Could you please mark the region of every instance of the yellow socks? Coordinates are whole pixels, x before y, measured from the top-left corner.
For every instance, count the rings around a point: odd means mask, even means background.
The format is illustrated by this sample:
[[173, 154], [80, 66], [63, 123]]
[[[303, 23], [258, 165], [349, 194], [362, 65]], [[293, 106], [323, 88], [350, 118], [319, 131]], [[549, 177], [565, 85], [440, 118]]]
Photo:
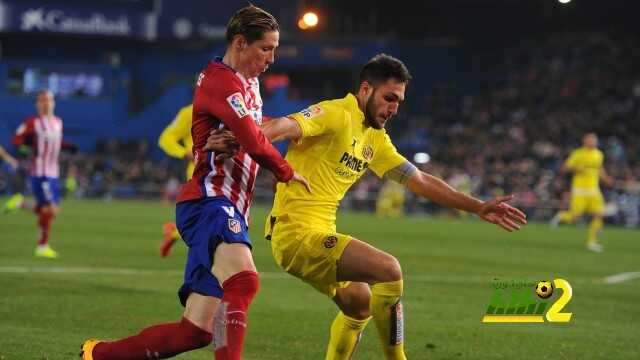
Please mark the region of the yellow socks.
[[603, 227], [603, 220], [599, 218], [593, 218], [589, 224], [588, 228], [588, 232], [587, 245], [593, 245], [598, 243], [597, 238], [597, 234]]
[[404, 351], [404, 327], [402, 307], [400, 300], [403, 293], [403, 280], [375, 284], [371, 286], [372, 295], [370, 305], [370, 310], [375, 322], [386, 359], [398, 359], [407, 360]]
[[348, 317], [341, 312], [339, 312], [334, 321], [331, 327], [331, 336], [327, 351], [326, 360], [350, 359], [360, 339], [362, 331], [370, 320], [370, 318], [359, 320]]

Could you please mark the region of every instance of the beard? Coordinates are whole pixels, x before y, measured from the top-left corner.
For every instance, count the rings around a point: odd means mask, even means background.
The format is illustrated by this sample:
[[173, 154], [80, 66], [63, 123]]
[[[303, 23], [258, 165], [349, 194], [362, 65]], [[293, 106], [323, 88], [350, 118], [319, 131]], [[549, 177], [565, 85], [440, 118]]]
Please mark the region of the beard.
[[371, 127], [378, 130], [383, 128], [384, 126], [376, 121], [376, 116], [375, 114], [376, 108], [374, 100], [376, 91], [375, 88], [367, 101], [365, 105], [365, 113], [364, 111], [365, 118], [364, 122], [366, 127]]

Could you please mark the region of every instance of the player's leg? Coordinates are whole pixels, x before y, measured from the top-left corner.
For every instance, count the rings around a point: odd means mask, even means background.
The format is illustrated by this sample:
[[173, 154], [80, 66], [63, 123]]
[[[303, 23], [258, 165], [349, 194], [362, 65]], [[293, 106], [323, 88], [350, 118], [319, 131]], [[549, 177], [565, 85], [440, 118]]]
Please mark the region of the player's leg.
[[34, 253], [36, 257], [57, 258], [58, 254], [49, 246], [49, 237], [52, 224], [59, 211], [58, 205], [60, 197], [60, 190], [58, 180], [54, 178], [36, 178], [32, 183], [33, 190], [37, 203], [35, 212], [38, 217], [37, 225], [40, 231], [40, 235], [36, 249]]
[[244, 243], [230, 243], [222, 242], [215, 251], [213, 273], [220, 281], [224, 290], [221, 305], [215, 315], [214, 328], [214, 336], [215, 358], [219, 360], [240, 360], [242, 353], [248, 320], [248, 309], [259, 288], [259, 280], [256, 268], [253, 261], [250, 248]]
[[338, 289], [333, 299], [340, 311], [333, 322], [330, 331], [330, 339], [327, 350], [326, 356], [326, 360], [343, 359], [350, 359], [352, 356], [362, 335], [362, 332], [371, 318], [370, 309], [371, 292], [368, 284], [360, 282], [351, 282], [347, 287]]
[[220, 299], [193, 292], [188, 296], [182, 319], [178, 322], [154, 325], [146, 328], [136, 335], [111, 342], [105, 342], [87, 341], [83, 346], [81, 354], [83, 360], [135, 360], [162, 359], [174, 356], [183, 352], [192, 350], [206, 346], [211, 342], [212, 338], [213, 317], [217, 309]]
[[150, 358], [167, 358], [183, 352], [203, 347], [210, 343], [213, 337], [213, 320], [224, 293], [217, 278], [213, 275], [214, 249], [223, 234], [220, 229], [220, 221], [216, 221], [217, 212], [204, 202], [177, 204], [176, 209], [176, 219], [188, 247], [187, 260], [185, 267], [184, 282], [178, 293], [181, 303], [185, 308], [182, 319], [178, 322], [157, 325], [146, 328], [136, 335], [112, 342], [96, 342], [87, 341], [83, 347], [83, 360], [101, 360], [105, 359], [122, 360], [146, 360]]
[[371, 289], [370, 311], [376, 325], [386, 359], [405, 359], [403, 339], [403, 319], [402, 306], [400, 301], [403, 291], [402, 271], [399, 263], [393, 256], [359, 240], [353, 238], [344, 250], [338, 263], [337, 276], [338, 281], [350, 281], [368, 283]]
[[597, 236], [599, 232], [603, 229], [604, 201], [601, 195], [599, 196], [595, 196], [591, 198], [587, 207], [587, 211], [592, 214], [591, 220], [588, 226], [587, 237], [587, 249], [596, 252], [603, 252], [603, 246], [599, 242]]
[[164, 258], [168, 256], [174, 244], [180, 239], [180, 235], [174, 222], [168, 222], [163, 225], [162, 230], [163, 234], [163, 238], [160, 245], [160, 256]]

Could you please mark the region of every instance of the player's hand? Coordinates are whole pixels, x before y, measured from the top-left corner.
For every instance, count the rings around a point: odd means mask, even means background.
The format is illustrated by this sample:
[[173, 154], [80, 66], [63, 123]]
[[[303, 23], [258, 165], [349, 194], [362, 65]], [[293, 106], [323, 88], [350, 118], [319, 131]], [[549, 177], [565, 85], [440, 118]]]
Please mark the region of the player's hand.
[[289, 184], [294, 181], [297, 182], [298, 182], [304, 186], [309, 193], [312, 193], [312, 191], [309, 183], [308, 182], [303, 176], [298, 173], [294, 171], [294, 173], [292, 179], [286, 184]]
[[236, 155], [240, 147], [235, 137], [231, 131], [219, 129], [216, 129], [211, 131], [203, 150], [214, 151], [217, 153], [215, 160], [218, 161], [225, 160]]
[[483, 203], [477, 213], [479, 217], [488, 222], [498, 225], [507, 231], [511, 232], [520, 229], [522, 225], [527, 224], [526, 216], [523, 212], [512, 206], [506, 203], [514, 198], [514, 195], [510, 195], [506, 196], [500, 196]]

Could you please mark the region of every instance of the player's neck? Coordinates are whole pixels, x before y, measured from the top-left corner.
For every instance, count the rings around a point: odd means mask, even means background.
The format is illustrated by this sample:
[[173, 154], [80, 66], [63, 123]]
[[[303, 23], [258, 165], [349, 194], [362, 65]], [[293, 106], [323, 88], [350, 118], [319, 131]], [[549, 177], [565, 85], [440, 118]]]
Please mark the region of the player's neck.
[[233, 52], [227, 51], [224, 56], [222, 60], [222, 62], [233, 69], [241, 74], [246, 78], [244, 79], [248, 79], [249, 77], [246, 71], [243, 71], [242, 67], [240, 66], [240, 62], [237, 56]]

